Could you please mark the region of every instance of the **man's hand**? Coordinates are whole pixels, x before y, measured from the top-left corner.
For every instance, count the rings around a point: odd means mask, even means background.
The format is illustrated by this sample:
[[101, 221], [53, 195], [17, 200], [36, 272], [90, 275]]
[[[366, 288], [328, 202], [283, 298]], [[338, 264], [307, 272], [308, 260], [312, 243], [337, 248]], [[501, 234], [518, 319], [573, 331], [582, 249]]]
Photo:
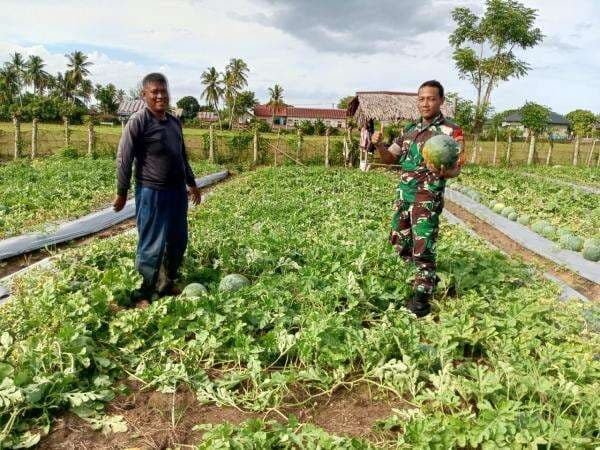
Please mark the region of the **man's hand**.
[[376, 147], [377, 147], [383, 144], [384, 134], [384, 126], [382, 122], [380, 126], [380, 131], [374, 132], [371, 138], [371, 143]]
[[441, 178], [447, 179], [456, 177], [460, 174], [462, 166], [458, 161], [453, 168], [447, 168], [443, 165], [441, 165], [440, 170], [436, 169], [433, 165], [428, 165], [429, 170], [435, 173]]
[[121, 211], [124, 207], [126, 203], [127, 199], [126, 195], [119, 195], [117, 194], [114, 199], [113, 204], [113, 209], [116, 213], [117, 212]]
[[192, 202], [195, 206], [201, 203], [201, 193], [198, 187], [196, 186], [190, 186], [189, 189], [189, 193], [191, 197]]

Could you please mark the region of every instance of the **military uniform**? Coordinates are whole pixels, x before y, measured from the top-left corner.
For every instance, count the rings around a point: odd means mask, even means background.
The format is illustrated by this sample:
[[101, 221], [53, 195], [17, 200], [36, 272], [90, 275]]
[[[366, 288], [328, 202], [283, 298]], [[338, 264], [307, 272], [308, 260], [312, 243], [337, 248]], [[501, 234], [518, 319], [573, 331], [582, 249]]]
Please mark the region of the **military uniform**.
[[395, 208], [391, 224], [390, 240], [405, 261], [414, 261], [417, 271], [413, 286], [415, 294], [426, 302], [436, 288], [436, 244], [439, 228], [439, 219], [444, 203], [443, 197], [446, 181], [427, 168], [422, 153], [423, 146], [430, 137], [440, 134], [445, 134], [460, 142], [464, 139], [462, 131], [457, 125], [449, 121], [441, 113], [428, 124], [424, 124], [422, 117], [419, 121], [407, 125], [403, 133], [387, 150], [397, 156], [402, 169], [399, 183], [396, 191]]

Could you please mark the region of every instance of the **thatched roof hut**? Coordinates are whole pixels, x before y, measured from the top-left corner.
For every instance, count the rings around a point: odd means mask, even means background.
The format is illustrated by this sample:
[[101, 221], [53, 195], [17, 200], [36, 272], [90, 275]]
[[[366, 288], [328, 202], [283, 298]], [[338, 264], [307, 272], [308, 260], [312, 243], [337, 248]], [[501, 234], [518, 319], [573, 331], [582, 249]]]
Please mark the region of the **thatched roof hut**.
[[[354, 117], [360, 127], [370, 119], [386, 122], [397, 122], [403, 120], [414, 120], [418, 119], [420, 115], [417, 108], [417, 93], [385, 91], [373, 91], [369, 92], [357, 92], [355, 97], [350, 102], [347, 111], [347, 117]], [[441, 109], [443, 114], [448, 117], [453, 117], [454, 113], [454, 105], [449, 102], [445, 102]]]

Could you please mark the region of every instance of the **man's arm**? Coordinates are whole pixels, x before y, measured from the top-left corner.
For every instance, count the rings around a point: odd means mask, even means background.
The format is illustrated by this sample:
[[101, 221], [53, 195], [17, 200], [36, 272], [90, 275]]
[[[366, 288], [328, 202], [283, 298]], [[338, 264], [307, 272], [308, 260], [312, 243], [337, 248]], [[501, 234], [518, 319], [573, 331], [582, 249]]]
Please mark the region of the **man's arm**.
[[130, 187], [133, 160], [135, 155], [135, 146], [141, 131], [141, 122], [137, 117], [129, 120], [124, 129], [119, 143], [116, 160], [117, 166], [117, 194], [114, 201], [113, 207], [116, 212], [122, 210], [126, 203], [127, 193]]
[[382, 163], [387, 164], [396, 164], [402, 152], [402, 147], [397, 142], [402, 142], [402, 138], [399, 139], [390, 146], [386, 146], [383, 142], [383, 132], [384, 128], [382, 123], [380, 132], [375, 132], [372, 137], [371, 141], [377, 150], [380, 155]]
[[192, 202], [197, 205], [201, 202], [201, 194], [195, 180], [195, 176], [191, 167], [189, 161], [187, 154], [183, 137], [183, 133], [181, 129], [182, 135], [182, 153], [184, 160], [184, 164], [186, 183], [189, 189], [189, 191], [192, 197]]

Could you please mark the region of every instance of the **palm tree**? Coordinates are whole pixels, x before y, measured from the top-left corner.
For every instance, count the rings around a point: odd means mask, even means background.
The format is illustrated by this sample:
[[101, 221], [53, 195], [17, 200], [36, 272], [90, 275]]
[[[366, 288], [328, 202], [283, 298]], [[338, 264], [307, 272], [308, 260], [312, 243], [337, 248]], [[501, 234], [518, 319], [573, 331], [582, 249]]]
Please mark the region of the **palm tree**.
[[25, 79], [29, 84], [33, 85], [34, 93], [37, 94], [41, 94], [47, 85], [48, 79], [49, 74], [42, 69], [46, 66], [45, 65], [41, 57], [35, 55], [31, 55], [26, 63]]
[[272, 110], [272, 123], [274, 126], [274, 119], [276, 111], [281, 107], [284, 106], [283, 97], [283, 88], [276, 83], [272, 88], [268, 88], [269, 96], [270, 94], [270, 99], [268, 103]]
[[205, 88], [201, 95], [215, 110], [218, 116], [220, 126], [222, 129], [220, 114], [218, 107], [219, 102], [223, 95], [223, 89], [222, 82], [220, 79], [220, 75], [214, 67], [211, 67], [204, 71], [201, 77], [201, 81]]
[[88, 79], [83, 79], [74, 93], [74, 97], [78, 100], [87, 105], [93, 93], [94, 88], [92, 82]]
[[11, 57], [8, 65], [10, 70], [12, 70], [14, 77], [18, 96], [19, 100], [19, 103], [22, 107], [22, 99], [21, 92], [24, 78], [25, 68], [25, 62], [21, 54], [21, 53], [16, 52], [10, 55]]
[[58, 72], [56, 76], [52, 78], [51, 84], [52, 94], [66, 101], [70, 101], [74, 99], [75, 93], [75, 88], [72, 82], [70, 77], [65, 74]]
[[5, 67], [0, 68], [0, 103], [8, 104], [12, 104], [17, 91], [17, 83], [15, 73], [8, 63], [3, 66]]
[[236, 58], [232, 58], [226, 68], [226, 85], [232, 98], [230, 110], [230, 129], [232, 128], [235, 112], [236, 102], [240, 91], [247, 86], [247, 75], [249, 70], [247, 64], [242, 59]]
[[72, 84], [74, 89], [77, 89], [90, 73], [89, 68], [93, 63], [87, 60], [89, 57], [80, 51], [75, 51], [70, 54], [65, 55], [68, 60], [67, 66], [69, 69], [65, 74], [65, 78], [68, 78]]

